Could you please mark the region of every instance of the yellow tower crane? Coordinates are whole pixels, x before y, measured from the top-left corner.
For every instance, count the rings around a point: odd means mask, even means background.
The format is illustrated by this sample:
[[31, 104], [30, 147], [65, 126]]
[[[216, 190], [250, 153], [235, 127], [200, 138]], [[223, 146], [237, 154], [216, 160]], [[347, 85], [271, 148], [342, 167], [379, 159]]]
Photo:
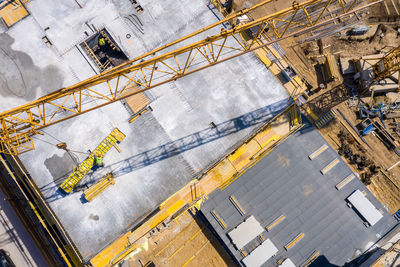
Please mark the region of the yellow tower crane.
[[387, 78], [391, 76], [395, 73], [399, 71], [400, 71], [400, 46], [394, 48], [387, 53], [376, 63], [372, 66], [373, 71], [374, 73], [374, 77], [372, 81], [363, 89], [362, 88], [361, 95], [362, 95], [368, 92], [371, 87], [372, 86], [376, 83], [383, 79]]
[[[328, 24], [341, 17], [382, 1], [383, 0], [371, 0], [369, 4], [359, 7], [360, 0], [308, 0], [301, 3], [294, 2], [290, 7], [272, 14], [241, 24], [235, 25], [236, 20], [252, 11], [274, 0], [266, 0], [250, 8], [229, 16], [222, 20], [166, 45], [126, 62], [118, 66], [69, 87], [58, 90], [31, 102], [0, 114], [0, 152], [15, 155], [35, 149], [32, 136], [39, 133], [43, 128], [93, 110], [177, 79], [268, 45], [293, 35], [303, 33], [314, 28]], [[262, 44], [258, 42], [260, 35], [267, 31], [272, 34], [273, 40]], [[190, 38], [196, 38], [207, 33], [213, 33], [204, 39], [185, 45]], [[233, 26], [229, 29], [220, 29], [224, 24], [229, 22]], [[173, 46], [181, 46], [171, 52], [166, 49]], [[333, 13], [327, 11], [330, 6], [337, 8]]]

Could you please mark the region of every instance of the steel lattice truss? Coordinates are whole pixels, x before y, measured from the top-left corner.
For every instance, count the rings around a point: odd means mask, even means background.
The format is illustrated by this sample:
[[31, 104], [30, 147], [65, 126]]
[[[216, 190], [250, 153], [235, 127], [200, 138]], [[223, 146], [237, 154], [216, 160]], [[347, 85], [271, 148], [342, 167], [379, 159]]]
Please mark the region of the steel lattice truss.
[[[120, 100], [155, 87], [175, 80], [187, 75], [249, 52], [295, 34], [299, 34], [316, 27], [322, 26], [341, 16], [359, 10], [358, 0], [310, 0], [299, 4], [295, 2], [291, 7], [270, 15], [245, 23], [221, 29], [221, 27], [254, 10], [272, 1], [267, 0], [249, 9], [244, 10], [187, 36], [102, 73], [70, 87], [61, 89], [32, 102], [0, 114], [0, 152], [18, 154], [34, 149], [32, 137], [41, 129], [45, 127]], [[274, 40], [267, 43], [260, 43], [260, 35], [265, 32], [274, 36]], [[383, 1], [379, 0], [362, 7], [362, 8]], [[328, 8], [334, 9], [328, 12]]]
[[387, 53], [381, 60], [376, 63], [373, 67], [375, 74], [375, 78], [373, 82], [370, 84], [372, 85], [376, 82], [389, 77], [400, 70], [400, 46], [398, 46]]

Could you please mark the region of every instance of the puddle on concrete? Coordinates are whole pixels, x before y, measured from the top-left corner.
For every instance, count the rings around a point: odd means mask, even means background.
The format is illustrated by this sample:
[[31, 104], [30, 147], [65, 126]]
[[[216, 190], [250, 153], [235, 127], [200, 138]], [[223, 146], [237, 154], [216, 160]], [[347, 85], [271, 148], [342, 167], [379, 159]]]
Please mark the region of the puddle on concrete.
[[13, 50], [11, 47], [14, 42], [14, 39], [6, 33], [5, 33], [0, 36], [0, 95], [4, 96], [8, 96], [11, 94], [15, 96], [30, 100], [37, 98], [37, 88], [42, 88], [45, 93], [49, 93], [61, 88], [62, 87], [64, 78], [59, 69], [55, 65], [50, 65], [42, 69], [35, 65], [34, 64], [32, 58], [27, 54], [23, 52]]
[[99, 216], [98, 215], [90, 214], [89, 217], [89, 219], [97, 221], [99, 220]]
[[[53, 178], [53, 180], [57, 186], [60, 186], [72, 171], [74, 164], [74, 162], [71, 157], [67, 152], [64, 152], [63, 156], [61, 157], [55, 154], [51, 157], [46, 159], [44, 163], [46, 167], [51, 174]], [[73, 153], [71, 155], [74, 157]]]

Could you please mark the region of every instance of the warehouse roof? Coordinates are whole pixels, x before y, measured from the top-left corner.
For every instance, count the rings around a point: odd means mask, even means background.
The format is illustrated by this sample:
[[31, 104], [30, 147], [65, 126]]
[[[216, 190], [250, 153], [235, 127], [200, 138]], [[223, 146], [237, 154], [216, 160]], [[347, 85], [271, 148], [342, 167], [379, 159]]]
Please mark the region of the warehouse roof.
[[[255, 165], [222, 191], [218, 190], [212, 193], [202, 206], [201, 210], [215, 231], [232, 255], [239, 262], [266, 240], [270, 239], [279, 251], [276, 256], [268, 261], [264, 266], [268, 266], [279, 259], [289, 258], [297, 266], [303, 264], [312, 255], [319, 255], [324, 256], [333, 264], [341, 266], [345, 263], [350, 261], [365, 251], [396, 224], [394, 219], [368, 190], [359, 179], [353, 179], [338, 190], [335, 186], [352, 173], [351, 169], [345, 164], [330, 146], [311, 160], [309, 156], [323, 146], [326, 142], [313, 126], [306, 122], [302, 130], [291, 136]], [[362, 217], [353, 209], [346, 206], [346, 199], [356, 190], [366, 191], [366, 197], [379, 211], [384, 217], [371, 227], [366, 227]], [[227, 234], [234, 228], [241, 224], [248, 216], [254, 216], [264, 229], [262, 234], [246, 244], [241, 251], [236, 248]], [[340, 160], [337, 164], [333, 165], [323, 174], [320, 172], [336, 159]], [[232, 195], [243, 210], [241, 212], [230, 200]], [[211, 211], [219, 216], [212, 216]], [[223, 225], [216, 218], [224, 221]]]

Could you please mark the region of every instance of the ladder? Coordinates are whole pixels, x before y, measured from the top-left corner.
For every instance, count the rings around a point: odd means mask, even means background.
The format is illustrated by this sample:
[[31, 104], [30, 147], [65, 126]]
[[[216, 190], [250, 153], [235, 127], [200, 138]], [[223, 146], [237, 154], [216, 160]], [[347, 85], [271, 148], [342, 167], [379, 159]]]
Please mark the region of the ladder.
[[335, 118], [336, 114], [333, 110], [331, 110], [325, 114], [318, 119], [315, 123], [315, 126], [319, 129], [323, 127], [329, 122]]
[[120, 49], [118, 49], [118, 48], [112, 41], [109, 37], [104, 31], [105, 30], [101, 30], [100, 33], [102, 36], [110, 46], [113, 50], [120, 51]]
[[[91, 57], [96, 63], [98, 66], [102, 71], [106, 69], [106, 66], [101, 63], [97, 57], [94, 52], [89, 46], [86, 42], [83, 42], [84, 45], [87, 51]], [[109, 61], [108, 59], [106, 63]]]
[[126, 137], [119, 129], [115, 128], [96, 148], [69, 176], [61, 185], [60, 188], [66, 193], [70, 193], [79, 181], [93, 168], [95, 160], [95, 155], [101, 155], [102, 157], [116, 144], [122, 141]]
[[96, 183], [86, 190], [84, 192], [84, 198], [88, 201], [90, 201], [101, 193], [105, 190], [110, 186], [115, 184], [115, 182], [114, 177], [112, 173], [107, 173], [100, 181]]

